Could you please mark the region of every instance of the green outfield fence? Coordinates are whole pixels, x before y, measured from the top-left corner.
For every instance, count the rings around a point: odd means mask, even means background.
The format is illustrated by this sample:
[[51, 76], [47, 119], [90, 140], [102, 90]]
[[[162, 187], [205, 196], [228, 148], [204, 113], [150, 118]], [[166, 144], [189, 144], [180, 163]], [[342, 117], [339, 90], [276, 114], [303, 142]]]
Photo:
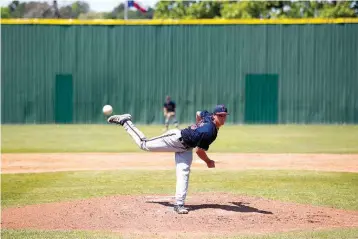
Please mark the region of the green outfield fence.
[[249, 20], [149, 20], [143, 21], [101, 20], [96, 21], [37, 19], [3, 19], [1, 27], [1, 103], [2, 123], [106, 123], [101, 111], [104, 104], [112, 104], [116, 113], [132, 113], [136, 123], [163, 123], [162, 106], [166, 95], [170, 95], [177, 104], [179, 123], [194, 122], [196, 110], [211, 109], [218, 103], [227, 105], [230, 112], [229, 123], [358, 123], [358, 19]]

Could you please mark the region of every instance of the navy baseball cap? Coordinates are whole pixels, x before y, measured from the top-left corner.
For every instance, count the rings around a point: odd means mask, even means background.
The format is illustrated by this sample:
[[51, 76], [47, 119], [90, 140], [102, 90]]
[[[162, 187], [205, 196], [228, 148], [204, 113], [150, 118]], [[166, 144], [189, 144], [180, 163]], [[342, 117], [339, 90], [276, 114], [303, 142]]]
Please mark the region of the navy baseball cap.
[[224, 114], [229, 115], [229, 114], [226, 107], [223, 105], [217, 105], [214, 109], [213, 113], [216, 114]]

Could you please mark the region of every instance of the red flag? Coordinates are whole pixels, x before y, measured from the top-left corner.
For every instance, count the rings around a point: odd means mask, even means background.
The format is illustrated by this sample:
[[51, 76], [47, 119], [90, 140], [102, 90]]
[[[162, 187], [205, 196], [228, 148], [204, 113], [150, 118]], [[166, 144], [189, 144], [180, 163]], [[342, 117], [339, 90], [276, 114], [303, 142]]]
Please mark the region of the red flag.
[[129, 1], [128, 2], [128, 7], [134, 7], [143, 13], [147, 12], [147, 10], [139, 5], [137, 2], [131, 0]]

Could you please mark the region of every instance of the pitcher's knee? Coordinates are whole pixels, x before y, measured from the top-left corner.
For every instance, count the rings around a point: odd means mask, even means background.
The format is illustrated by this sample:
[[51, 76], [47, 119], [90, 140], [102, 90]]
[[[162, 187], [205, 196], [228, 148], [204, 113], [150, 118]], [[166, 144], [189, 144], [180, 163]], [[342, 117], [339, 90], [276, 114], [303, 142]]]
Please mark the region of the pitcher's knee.
[[146, 141], [145, 140], [141, 140], [140, 144], [138, 144], [139, 148], [144, 151], [150, 151], [150, 150], [146, 145]]
[[142, 150], [146, 151], [145, 142], [143, 141], [141, 141], [139, 145], [138, 143], [139, 148]]
[[188, 176], [190, 173], [190, 167], [186, 167], [181, 169], [181, 174], [184, 176]]

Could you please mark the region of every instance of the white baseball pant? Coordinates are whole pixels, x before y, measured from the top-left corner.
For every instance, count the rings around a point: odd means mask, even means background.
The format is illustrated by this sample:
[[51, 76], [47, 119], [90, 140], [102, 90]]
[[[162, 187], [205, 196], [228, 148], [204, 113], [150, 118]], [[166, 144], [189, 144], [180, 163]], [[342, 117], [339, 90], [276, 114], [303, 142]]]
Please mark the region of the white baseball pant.
[[181, 131], [178, 129], [172, 129], [161, 135], [150, 139], [146, 139], [145, 135], [137, 128], [134, 125], [129, 119], [123, 126], [127, 132], [133, 139], [139, 147], [141, 149], [145, 151], [156, 152], [175, 152], [176, 174], [176, 204], [180, 205], [184, 205], [188, 189], [190, 170], [193, 158], [192, 153], [192, 148], [188, 148], [184, 146], [180, 140], [181, 138]]

